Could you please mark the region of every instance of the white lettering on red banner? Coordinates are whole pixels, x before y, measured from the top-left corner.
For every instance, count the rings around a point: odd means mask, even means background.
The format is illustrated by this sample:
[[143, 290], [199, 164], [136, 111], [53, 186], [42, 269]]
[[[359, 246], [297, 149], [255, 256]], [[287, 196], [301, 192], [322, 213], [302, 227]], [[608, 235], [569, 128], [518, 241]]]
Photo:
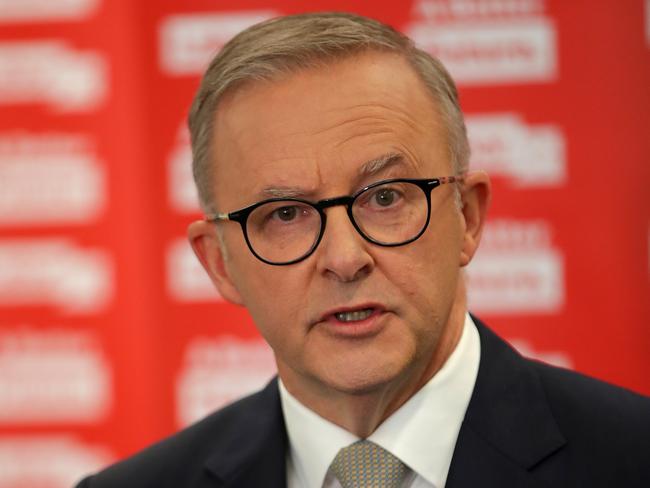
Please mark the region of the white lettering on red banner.
[[192, 173], [192, 154], [191, 150], [188, 130], [184, 122], [179, 128], [176, 142], [168, 158], [168, 196], [172, 209], [180, 213], [193, 213], [199, 211], [198, 196]]
[[0, 23], [46, 21], [71, 20], [83, 20], [89, 17], [98, 8], [99, 0], [0, 0]]
[[159, 60], [162, 70], [169, 75], [190, 75], [201, 74], [205, 69], [213, 56], [222, 48], [224, 44], [238, 33], [248, 27], [279, 14], [272, 11], [250, 11], [242, 12], [173, 15], [164, 19], [159, 26]]
[[89, 423], [103, 420], [112, 402], [111, 373], [106, 359], [95, 338], [86, 332], [59, 329], [37, 330], [25, 326], [8, 330], [0, 330], [0, 423], [47, 423]]
[[528, 221], [499, 220], [489, 223], [486, 227], [478, 253], [468, 268], [468, 295], [471, 309], [480, 312], [505, 314], [518, 313], [559, 313], [562, 309], [565, 299], [564, 261], [562, 253], [552, 245], [549, 224], [544, 221]]
[[545, 7], [545, 0], [422, 0], [416, 0], [413, 7], [413, 11], [417, 17], [433, 21], [443, 21], [456, 20], [468, 18], [497, 17], [525, 15], [544, 13]]
[[196, 337], [187, 345], [184, 355], [183, 364], [177, 378], [176, 387], [177, 422], [181, 427], [194, 422], [220, 407], [261, 388], [277, 372], [271, 348], [261, 339], [246, 340], [234, 337], [223, 336], [218, 338]]
[[0, 42], [0, 105], [31, 104], [44, 104], [58, 112], [74, 112], [89, 111], [98, 107], [105, 99], [108, 89], [107, 65], [103, 57], [96, 51], [77, 51], [64, 42], [54, 40], [46, 41]]
[[557, 34], [555, 26], [551, 19], [544, 15], [545, 2], [538, 0], [418, 0], [412, 10], [413, 20], [404, 30], [418, 46], [441, 60], [459, 84], [490, 84], [501, 83], [546, 82], [555, 80], [558, 76], [557, 47]]
[[108, 448], [98, 445], [85, 443], [71, 436], [57, 435], [43, 435], [19, 436], [1, 435], [0, 440], [0, 486], [4, 488], [68, 488], [72, 486], [84, 476], [105, 466], [113, 461], [114, 457]]
[[484, 169], [494, 174], [510, 178], [513, 184], [520, 187], [533, 187], [558, 186], [566, 183], [566, 144], [563, 132], [557, 125], [545, 124], [528, 125], [519, 115], [509, 113], [498, 114], [472, 115], [467, 117], [466, 121], [469, 139], [472, 150], [471, 165], [474, 169]]
[[222, 301], [221, 297], [198, 260], [186, 239], [180, 238], [168, 244], [166, 260], [166, 282], [169, 295], [174, 299], [183, 302], [211, 302]]
[[87, 222], [96, 218], [106, 205], [106, 184], [103, 164], [99, 161], [93, 142], [89, 137], [81, 134], [47, 133], [38, 134], [19, 132], [0, 134], [0, 179], [3, 183], [3, 189], [0, 193], [0, 225], [34, 225], [76, 223]]
[[418, 46], [441, 60], [459, 85], [533, 82], [548, 82], [557, 79], [556, 31], [552, 23], [545, 18], [520, 20], [458, 23], [441, 25], [413, 24], [407, 30], [407, 34], [415, 41]]
[[97, 313], [104, 309], [112, 296], [114, 286], [112, 261], [104, 250], [80, 248], [70, 240], [50, 238], [48, 239], [0, 239], [0, 306], [22, 306], [49, 305], [57, 307], [67, 313]]

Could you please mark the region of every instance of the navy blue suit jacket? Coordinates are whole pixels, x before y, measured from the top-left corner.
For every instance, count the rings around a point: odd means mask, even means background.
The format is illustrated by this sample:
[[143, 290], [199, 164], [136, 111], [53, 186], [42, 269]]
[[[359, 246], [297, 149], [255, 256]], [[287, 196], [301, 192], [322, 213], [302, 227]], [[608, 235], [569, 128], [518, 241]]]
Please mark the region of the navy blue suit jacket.
[[[555, 487], [650, 487], [650, 398], [568, 371], [523, 358], [476, 319], [481, 341], [481, 359], [477, 380], [455, 449], [446, 486], [450, 488], [471, 487], [523, 487], [528, 488]], [[286, 487], [285, 456], [288, 445], [276, 381], [272, 381], [264, 390], [230, 405], [192, 426], [124, 461], [80, 482], [77, 488], [259, 488], [282, 488]]]

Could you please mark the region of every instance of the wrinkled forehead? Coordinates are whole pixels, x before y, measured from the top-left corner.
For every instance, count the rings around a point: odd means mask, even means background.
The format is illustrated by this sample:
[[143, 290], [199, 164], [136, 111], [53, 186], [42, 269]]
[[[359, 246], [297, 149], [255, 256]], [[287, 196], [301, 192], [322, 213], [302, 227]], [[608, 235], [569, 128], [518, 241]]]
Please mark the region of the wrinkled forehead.
[[[288, 63], [285, 68], [261, 77], [257, 76], [231, 84], [221, 96], [213, 112], [213, 126], [226, 123], [235, 115], [250, 114], [255, 121], [260, 114], [270, 112], [270, 101], [297, 105], [306, 112], [323, 114], [348, 108], [351, 101], [357, 100], [359, 104], [373, 102], [378, 105], [398, 101], [416, 107], [428, 109], [427, 113], [413, 114], [426, 116], [419, 123], [429, 125], [440, 123], [439, 102], [407, 59], [402, 53], [374, 49], [344, 53], [339, 57], [317, 57], [312, 61], [299, 66]], [[302, 81], [310, 84], [311, 93], [299, 99], [292, 97], [291, 88]], [[252, 98], [260, 99], [262, 103], [256, 106], [247, 102]], [[217, 137], [222, 126], [212, 131], [211, 138]], [[262, 97], [256, 95], [264, 93]]]
[[[373, 52], [316, 67], [282, 75], [274, 79], [246, 83], [229, 92], [221, 101], [215, 115], [213, 138], [213, 161], [217, 196], [233, 185], [233, 181], [243, 178], [254, 180], [266, 178], [311, 178], [310, 184], [324, 184], [326, 171], [336, 171], [350, 164], [361, 163], [392, 152], [402, 153], [414, 162], [420, 161], [427, 150], [435, 152], [437, 146], [444, 146], [440, 121], [435, 102], [424, 84], [406, 60], [399, 55]], [[237, 185], [242, 189], [254, 186], [255, 181], [247, 181], [248, 185]]]

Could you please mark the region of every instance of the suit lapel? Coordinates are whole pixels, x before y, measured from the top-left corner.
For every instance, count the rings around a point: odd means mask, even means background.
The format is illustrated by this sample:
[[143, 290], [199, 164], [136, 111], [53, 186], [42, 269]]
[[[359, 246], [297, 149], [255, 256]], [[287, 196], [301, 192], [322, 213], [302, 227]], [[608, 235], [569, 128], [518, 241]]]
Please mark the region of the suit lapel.
[[[542, 488], [545, 484], [532, 475], [533, 468], [548, 459], [566, 443], [548, 406], [542, 386], [536, 373], [525, 360], [475, 318], [481, 339], [481, 359], [476, 384], [459, 435], [446, 484], [446, 488], [458, 488], [480, 486]], [[205, 465], [211, 481], [203, 486], [239, 488], [284, 488], [286, 484], [286, 452], [288, 444], [276, 381], [272, 381], [266, 388], [252, 399], [240, 413], [233, 425], [215, 439], [215, 451]]]
[[216, 447], [214, 453], [206, 463], [205, 467], [215, 481], [214, 487], [251, 488], [263, 487], [274, 488], [286, 488], [286, 464], [285, 455], [287, 447], [287, 440], [276, 379], [272, 382], [249, 403], [241, 413], [235, 425], [229, 426], [228, 432], [220, 433], [219, 439], [215, 439]]
[[456, 445], [447, 483], [448, 488], [479, 486], [535, 487], [546, 486], [530, 474], [533, 468], [560, 449], [566, 443], [548, 405], [539, 377], [526, 361], [474, 317], [481, 337], [481, 360], [476, 384]]

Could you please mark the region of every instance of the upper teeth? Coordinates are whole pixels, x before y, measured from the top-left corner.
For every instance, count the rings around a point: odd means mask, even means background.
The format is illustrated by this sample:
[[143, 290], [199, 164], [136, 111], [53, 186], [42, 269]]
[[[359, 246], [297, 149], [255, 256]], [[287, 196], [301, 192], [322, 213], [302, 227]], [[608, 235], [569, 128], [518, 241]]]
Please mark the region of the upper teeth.
[[337, 320], [345, 322], [364, 320], [372, 314], [373, 309], [364, 309], [364, 310], [345, 312], [336, 313], [335, 316]]

